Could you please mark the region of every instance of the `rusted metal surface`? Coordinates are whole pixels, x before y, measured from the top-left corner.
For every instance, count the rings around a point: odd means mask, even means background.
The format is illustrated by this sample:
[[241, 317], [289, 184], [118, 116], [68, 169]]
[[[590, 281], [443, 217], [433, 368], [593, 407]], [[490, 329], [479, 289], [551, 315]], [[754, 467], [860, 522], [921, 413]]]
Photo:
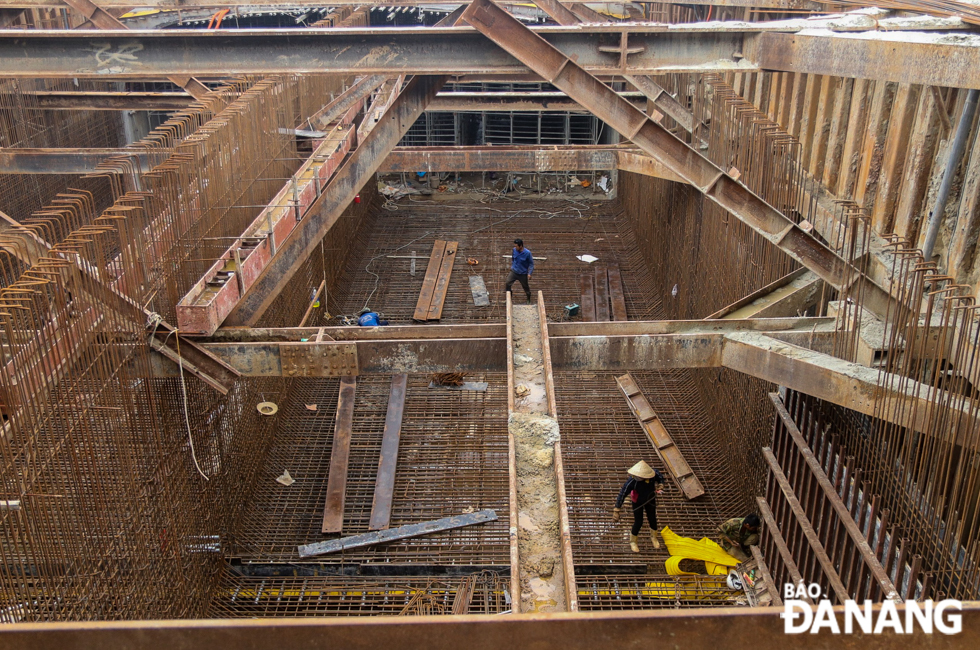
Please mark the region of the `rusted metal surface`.
[[254, 218], [239, 238], [234, 241], [176, 305], [178, 324], [183, 331], [204, 334], [213, 333], [232, 311], [289, 240], [304, 215], [320, 197], [324, 184], [329, 189], [335, 173], [356, 141], [352, 122], [361, 105], [352, 101], [346, 113], [330, 124], [330, 129], [318, 140], [311, 153], [292, 177], [288, 179], [268, 205]]
[[[547, 112], [588, 112], [585, 108], [561, 92], [494, 92], [452, 92], [440, 93], [427, 108], [431, 111], [452, 111], [473, 112], [496, 111]], [[620, 92], [623, 97], [636, 104], [645, 103], [645, 97], [641, 92]]]
[[[258, 377], [284, 376], [282, 348], [286, 346], [291, 356], [288, 370], [295, 370], [294, 376], [337, 376], [337, 372], [345, 367], [355, 369], [358, 375], [412, 372], [450, 372], [503, 371], [505, 340], [500, 338], [428, 339], [369, 339], [350, 341], [310, 341], [285, 344], [279, 342], [207, 343], [199, 344], [200, 348], [245, 376]], [[174, 369], [161, 369], [165, 376], [173, 376]]]
[[[875, 555], [867, 537], [856, 522], [786, 409], [778, 393], [771, 393], [770, 397], [776, 409], [777, 421], [773, 444], [775, 453], [782, 456], [784, 465], [787, 457], [794, 458], [796, 454], [790, 455], [789, 445], [783, 445], [783, 435], [790, 438], [796, 451], [806, 464], [806, 469], [795, 462], [789, 468], [793, 482], [797, 485], [802, 485], [801, 475], [809, 471], [821, 489], [804, 492], [804, 509], [812, 514], [820, 513], [818, 530], [828, 543], [827, 548], [840, 572], [842, 580], [846, 581], [847, 592], [857, 601], [867, 598], [882, 599], [897, 599], [898, 593], [893, 582]], [[864, 578], [865, 571], [854, 570], [855, 559], [844, 557], [854, 549], [876, 584], [867, 592]], [[838, 540], [842, 537], [841, 526], [850, 539], [851, 545], [845, 545]], [[823, 504], [825, 498], [835, 514], [829, 514]], [[826, 520], [836, 515], [836, 520], [828, 525]]]
[[[513, 611], [518, 611], [521, 599], [520, 565], [518, 531], [517, 471], [515, 438], [508, 425], [508, 492], [509, 514], [509, 551], [511, 579], [510, 584], [510, 593]], [[515, 410], [515, 389], [512, 308], [512, 295], [508, 291], [505, 296], [507, 391], [507, 406], [508, 420]]]
[[388, 528], [390, 520], [395, 474], [397, 466], [399, 441], [405, 403], [407, 386], [407, 373], [393, 375], [389, 396], [376, 483], [369, 526], [372, 531]]
[[356, 342], [345, 343], [313, 343], [279, 343], [279, 357], [282, 376], [289, 377], [332, 377], [355, 376], [359, 374]]
[[616, 322], [624, 322], [628, 320], [625, 300], [623, 289], [622, 278], [618, 262], [611, 262], [607, 266], [608, 285], [611, 309], [611, 316], [610, 320]]
[[[323, 337], [336, 341], [379, 340], [463, 339], [470, 338], [503, 338], [507, 335], [505, 323], [471, 323], [467, 324], [396, 325], [373, 327], [349, 326], [263, 328], [233, 327], [219, 328], [212, 336], [205, 338], [197, 337], [193, 340], [204, 343], [266, 342], [299, 342], [303, 339], [314, 339], [322, 333]], [[767, 321], [771, 323], [780, 321]]]
[[666, 428], [633, 378], [629, 374], [616, 378], [618, 386], [625, 396], [630, 408], [649, 439], [662, 462], [667, 468], [675, 483], [689, 500], [702, 496], [705, 492], [703, 486], [671, 437]]
[[[722, 363], [726, 367], [838, 404], [855, 411], [880, 418], [888, 422], [901, 422], [917, 431], [930, 432], [928, 404], [942, 392], [930, 386], [904, 378], [896, 387], [881, 387], [882, 380], [891, 381], [895, 378], [883, 377], [880, 370], [845, 361], [829, 355], [807, 350], [791, 344], [776, 342], [766, 336], [753, 333], [726, 333]], [[975, 415], [961, 404], [950, 404], [946, 414], [952, 423], [975, 423]], [[957, 427], [960, 444], [975, 444], [965, 433], [970, 427]], [[889, 402], [888, 408], [882, 408], [881, 401], [886, 395]]]
[[[780, 608], [730, 608], [692, 612], [675, 610], [508, 616], [472, 615], [449, 617], [387, 617], [371, 621], [361, 619], [249, 620], [218, 620], [29, 624], [2, 626], [0, 637], [9, 650], [34, 650], [39, 647], [71, 647], [80, 650], [95, 650], [107, 647], [130, 650], [172, 647], [187, 650], [233, 647], [243, 650], [259, 650], [280, 644], [298, 646], [321, 644], [358, 650], [375, 650], [379, 647], [417, 647], [421, 638], [431, 650], [457, 650], [461, 647], [490, 650], [513, 646], [550, 647], [557, 641], [567, 650], [589, 650], [611, 643], [622, 646], [676, 643], [676, 638], [683, 638], [685, 647], [698, 650], [718, 648], [718, 638], [745, 638], [785, 645], [784, 624]], [[905, 650], [910, 644], [926, 644], [939, 650], [974, 647], [980, 642], [980, 605], [963, 603], [963, 630], [959, 635], [925, 634], [915, 625], [915, 634], [875, 634], [874, 646], [883, 650]], [[868, 637], [858, 634], [832, 636], [821, 634], [800, 634], [793, 637], [794, 647], [806, 650], [832, 646], [841, 650], [860, 650], [869, 646]], [[842, 606], [834, 609], [838, 621], [845, 615]], [[904, 606], [897, 606], [899, 619], [905, 621]], [[878, 618], [879, 605], [872, 608], [873, 621]]]
[[135, 149], [61, 149], [39, 148], [35, 149], [1, 148], [0, 153], [0, 173], [7, 174], [90, 174], [96, 171], [99, 165], [114, 158], [126, 158], [137, 162], [140, 171], [147, 172], [152, 166], [153, 156], [148, 152]]
[[[89, 0], [62, 0], [65, 4], [86, 17], [89, 22], [100, 30], [127, 30], [128, 26], [101, 6]], [[208, 96], [211, 92], [204, 84], [188, 75], [176, 75], [167, 77], [174, 84], [185, 89], [189, 93], [197, 99], [202, 99]]]
[[434, 521], [412, 524], [376, 532], [313, 543], [299, 547], [299, 557], [304, 558], [380, 544], [398, 540], [441, 532], [461, 527], [495, 521], [498, 515], [492, 510], [482, 510], [477, 512], [449, 517]]
[[[805, 565], [813, 572], [805, 577], [808, 583], [818, 583], [824, 588], [828, 586], [834, 591], [826, 596], [837, 604], [843, 604], [850, 596], [804, 510], [770, 448], [762, 448], [762, 454], [770, 468], [770, 488], [767, 492], [767, 499], [776, 509], [776, 513], [783, 518], [777, 521], [781, 531], [786, 531], [795, 538], [797, 558], [801, 556], [807, 559]], [[803, 533], [803, 539], [796, 534], [796, 526]], [[820, 569], [812, 563], [814, 558]]]
[[566, 26], [579, 24], [581, 22], [580, 18], [563, 4], [557, 0], [534, 0], [534, 4], [546, 13], [560, 25]]
[[348, 465], [351, 443], [355, 395], [357, 381], [355, 377], [342, 377], [340, 384], [337, 410], [335, 416], [333, 446], [330, 456], [329, 470], [321, 532], [326, 533], [341, 533], [343, 528]]
[[379, 169], [380, 172], [451, 171], [545, 171], [568, 170], [584, 171], [595, 170], [607, 171], [618, 168], [618, 148], [604, 146], [499, 146], [485, 147], [474, 146], [470, 147], [397, 147], [387, 157]]
[[[579, 101], [596, 115], [653, 157], [658, 159], [692, 184], [708, 199], [726, 210], [833, 286], [843, 288], [847, 279], [860, 282], [866, 295], [865, 306], [874, 313], [884, 317], [893, 307], [894, 300], [869, 278], [858, 273], [852, 279], [846, 276], [852, 265], [843, 259], [716, 165], [617, 95], [564, 53], [533, 33], [517, 20], [488, 0], [476, 0], [464, 14], [464, 19], [554, 85]], [[597, 319], [602, 320], [600, 308], [597, 304]]]
[[[141, 7], [167, 10], [203, 8], [237, 7], [243, 10], [250, 9], [257, 10], [275, 8], [281, 6], [289, 8], [302, 7], [322, 8], [324, 4], [309, 0], [282, 1], [273, 0], [146, 0]], [[690, 4], [744, 7], [766, 7], [784, 9], [788, 7], [796, 9], [823, 10], [821, 4], [804, 0], [793, 0], [788, 4], [781, 0], [700, 0]], [[410, 7], [429, 4], [423, 0], [379, 0], [375, 2], [364, 0], [339, 0], [330, 4], [337, 7]], [[63, 6], [56, 0], [0, 0], [0, 8], [38, 8], [51, 7], [55, 8]], [[99, 5], [107, 8], [122, 9], [132, 9], [132, 3], [127, 3], [122, 0], [100, 0]], [[572, 5], [583, 4], [590, 0], [565, 0], [565, 4]]]
[[588, 274], [580, 275], [581, 299], [580, 304], [581, 320], [584, 322], [592, 322], [596, 321], [595, 299], [593, 274]]
[[[556, 489], [562, 567], [563, 571], [566, 609], [571, 613], [579, 610], [575, 576], [574, 559], [572, 552], [570, 528], [563, 462], [561, 454], [561, 444], [558, 440], [553, 447], [554, 459], [553, 464]], [[538, 313], [541, 331], [542, 357], [549, 416], [558, 418], [556, 391], [549, 338], [549, 325], [546, 312], [543, 292], [538, 291]]]
[[386, 77], [382, 75], [367, 75], [358, 80], [339, 96], [310, 118], [309, 123], [318, 128], [325, 128], [333, 122], [339, 119], [356, 105], [360, 108], [361, 102], [386, 81]]
[[[90, 34], [67, 32], [45, 33], [42, 38], [31, 30], [18, 30], [16, 35], [0, 34], [0, 59], [5, 60], [5, 75], [27, 77], [75, 77], [104, 78], [149, 75], [217, 76], [222, 77], [251, 74], [314, 73], [458, 75], [483, 74], [526, 74], [530, 69], [469, 28], [391, 28], [328, 30], [238, 30], [199, 35], [187, 30], [136, 30]], [[743, 33], [710, 33], [666, 34], [661, 26], [604, 24], [600, 26], [540, 27], [535, 30], [550, 37], [570, 56], [578, 56], [580, 64], [599, 73], [614, 74], [619, 70], [619, 56], [598, 50], [603, 41], [618, 41], [622, 31], [629, 31], [630, 44], [644, 50], [630, 56], [630, 71], [648, 74], [686, 70], [754, 70], [751, 63], [736, 61], [734, 55], [743, 50]], [[96, 38], [101, 48], [91, 49]]]
[[184, 109], [196, 99], [191, 94], [179, 92], [125, 92], [95, 91], [39, 91], [31, 94], [38, 108], [46, 110], [130, 110], [175, 111]]
[[416, 76], [412, 79], [391, 106], [379, 126], [373, 130], [342, 165], [287, 239], [279, 244], [277, 253], [237, 303], [224, 323], [231, 325], [254, 325], [273, 302], [280, 289], [292, 278], [361, 189], [363, 185], [376, 171], [386, 155], [390, 152], [445, 82], [445, 77]]
[[[705, 319], [742, 318], [768, 318], [791, 317], [805, 311], [817, 301], [813, 294], [820, 295], [819, 286], [815, 286], [819, 281], [814, 274], [805, 268], [800, 268], [792, 272], [739, 300], [709, 315]], [[788, 289], [778, 291], [789, 285], [795, 285]]]
[[607, 275], [607, 267], [604, 265], [599, 265], [594, 268], [594, 284], [595, 298], [594, 302], [595, 312], [595, 320], [601, 322], [610, 321], [609, 289]]
[[[798, 587], [806, 584], [781, 532], [780, 527], [775, 519], [771, 509], [764, 497], [757, 497], [756, 502], [763, 521], [761, 540], [766, 549], [765, 557], [769, 558], [769, 565], [773, 568], [773, 572], [782, 584], [792, 584]], [[812, 604], [812, 599], [804, 593], [802, 599]]]
[[[812, 74], [828, 74], [841, 77], [883, 79], [895, 82], [964, 88], [980, 88], [980, 81], [974, 73], [980, 63], [980, 44], [973, 37], [953, 40], [943, 34], [903, 34], [892, 32], [835, 33], [828, 30], [803, 34], [761, 34], [746, 43], [747, 55], [763, 69], [793, 72], [804, 70]], [[943, 66], [930, 63], [942, 59]]]

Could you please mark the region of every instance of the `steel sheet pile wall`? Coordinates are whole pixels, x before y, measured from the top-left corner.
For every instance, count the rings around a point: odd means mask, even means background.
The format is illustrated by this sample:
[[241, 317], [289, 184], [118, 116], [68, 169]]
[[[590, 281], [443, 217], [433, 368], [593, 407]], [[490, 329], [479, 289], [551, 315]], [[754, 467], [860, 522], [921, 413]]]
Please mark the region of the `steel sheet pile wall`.
[[[878, 234], [897, 233], [920, 248], [924, 244], [929, 216], [936, 211], [939, 190], [968, 93], [966, 89], [788, 72], [737, 73], [729, 77], [735, 90], [802, 143], [802, 162], [808, 174], [822, 183], [834, 198], [853, 201], [867, 211]], [[968, 131], [962, 161], [951, 170], [954, 182], [944, 210], [934, 253], [941, 270], [977, 291], [980, 275], [976, 244], [980, 222], [980, 194], [976, 189], [980, 174], [980, 124], [975, 115]]]
[[[92, 196], [78, 191], [29, 223], [31, 231], [55, 246], [42, 260], [29, 235], [15, 229], [4, 232], [0, 308], [0, 371], [4, 424], [0, 447], [0, 482], [0, 616], [5, 621], [202, 617], [220, 573], [223, 541], [231, 521], [236, 519], [267, 445], [270, 420], [257, 414], [254, 404], [264, 398], [278, 399], [287, 385], [282, 380], [238, 381], [224, 397], [186, 374], [186, 399], [181, 379], [152, 379], [144, 305], [170, 321], [175, 304], [201, 267], [196, 260], [216, 249], [205, 238], [234, 234], [259, 207], [275, 193], [298, 163], [291, 139], [276, 129], [298, 126], [297, 114], [330, 101], [327, 82], [272, 78], [253, 83], [245, 81], [162, 125], [143, 143], [160, 163], [152, 173], [137, 175], [125, 160], [112, 162], [132, 176], [110, 175], [117, 203], [99, 215]], [[282, 305], [283, 318], [298, 323], [309, 302], [304, 300]], [[256, 119], [262, 128], [247, 128]]]

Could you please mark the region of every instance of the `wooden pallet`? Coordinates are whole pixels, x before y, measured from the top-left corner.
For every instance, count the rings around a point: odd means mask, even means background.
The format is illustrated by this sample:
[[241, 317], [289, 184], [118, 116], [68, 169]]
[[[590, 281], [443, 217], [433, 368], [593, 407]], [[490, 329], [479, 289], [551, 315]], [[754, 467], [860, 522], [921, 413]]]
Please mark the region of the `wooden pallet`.
[[444, 303], [448, 290], [449, 282], [456, 256], [458, 242], [441, 240], [436, 240], [433, 247], [415, 311], [412, 319], [418, 321], [440, 320]]
[[624, 394], [631, 409], [651, 441], [661, 460], [668, 469], [675, 483], [688, 499], [694, 499], [704, 494], [704, 489], [656, 414], [649, 402], [631, 376], [627, 374], [617, 378], [617, 383]]

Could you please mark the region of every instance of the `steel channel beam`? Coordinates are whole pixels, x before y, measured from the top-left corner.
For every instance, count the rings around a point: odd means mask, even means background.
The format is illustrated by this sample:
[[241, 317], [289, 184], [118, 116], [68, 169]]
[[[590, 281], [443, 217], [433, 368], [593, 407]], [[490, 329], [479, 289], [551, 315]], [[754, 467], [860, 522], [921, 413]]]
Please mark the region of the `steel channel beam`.
[[0, 174], [87, 174], [95, 172], [99, 164], [111, 159], [125, 156], [130, 161], [139, 161], [139, 172], [146, 172], [151, 169], [150, 154], [136, 149], [102, 149], [98, 148], [84, 149], [18, 148], [0, 148]]
[[[181, 75], [202, 77], [285, 73], [408, 74], [526, 74], [530, 69], [470, 27], [446, 28], [307, 29], [213, 30], [207, 32], [183, 30], [144, 30], [88, 32], [25, 30], [0, 31], [0, 56], [6, 77], [75, 77], [98, 78]], [[647, 74], [687, 71], [730, 70], [750, 71], [757, 68], [740, 56], [744, 48], [742, 32], [664, 32], [660, 26], [603, 26], [537, 27], [537, 33], [591, 71], [607, 74], [620, 73], [620, 55], [601, 51], [599, 47], [617, 45], [624, 30], [629, 32], [630, 45], [643, 50], [629, 57], [629, 71]]]
[[[509, 111], [536, 112], [588, 112], [585, 108], [562, 93], [546, 92], [448, 92], [439, 94], [426, 110], [431, 111], [492, 112]], [[630, 92], [621, 92], [621, 96], [638, 105], [645, 106], [646, 100], [642, 93]]]
[[86, 91], [39, 91], [30, 93], [34, 107], [45, 110], [133, 110], [156, 111], [173, 111], [182, 110], [196, 100], [190, 94], [179, 92], [108, 92]]
[[[569, 614], [424, 616], [364, 618], [316, 618], [177, 620], [50, 623], [23, 623], [0, 626], [0, 642], [6, 650], [36, 650], [61, 647], [76, 650], [156, 650], [163, 648], [206, 650], [233, 648], [237, 650], [266, 650], [271, 647], [336, 647], [351, 650], [375, 650], [379, 648], [415, 648], [423, 645], [430, 650], [494, 650], [507, 647], [536, 648], [561, 647], [565, 650], [594, 650], [600, 647], [674, 647], [681, 638], [686, 650], [715, 650], [722, 638], [751, 639], [760, 646], [787, 647], [782, 608], [731, 607], [714, 609], [589, 612]], [[827, 634], [799, 634], [792, 636], [792, 647], [804, 650], [832, 647], [838, 650], [907, 650], [911, 644], [922, 643], [934, 648], [974, 648], [980, 646], [980, 602], [963, 602], [961, 610], [962, 630], [958, 635], [876, 634], [871, 645], [867, 634], [836, 635], [830, 643]], [[897, 605], [899, 621], [907, 620], [904, 605]], [[834, 607], [836, 620], [844, 620], [844, 607]], [[882, 605], [872, 606], [872, 620], [878, 620]]]
[[[466, 339], [386, 340], [361, 340], [352, 342], [322, 343], [307, 342], [289, 345], [306, 347], [311, 358], [332, 347], [356, 346], [357, 374], [428, 373], [455, 372], [505, 372], [505, 342], [504, 338], [480, 339]], [[280, 343], [252, 343], [204, 343], [198, 344], [216, 357], [236, 369], [244, 376], [269, 377], [283, 375]], [[335, 376], [326, 373], [320, 376]]]
[[618, 150], [607, 146], [556, 146], [552, 147], [510, 146], [468, 146], [464, 147], [397, 147], [387, 157], [379, 169], [380, 172], [441, 171], [513, 171], [542, 172], [564, 170], [586, 171], [591, 170], [609, 171], [618, 168]]
[[333, 176], [321, 195], [311, 206], [301, 221], [278, 247], [276, 254], [243, 296], [225, 321], [226, 325], [254, 325], [271, 305], [280, 292], [302, 265], [365, 184], [373, 181], [373, 176], [383, 161], [416, 120], [446, 81], [445, 77], [417, 76], [412, 79], [385, 113], [382, 119]]
[[762, 236], [836, 288], [847, 289], [853, 283], [861, 283], [867, 309], [884, 319], [896, 311], [895, 302], [888, 293], [811, 235], [730, 176], [700, 153], [620, 97], [565, 54], [537, 35], [490, 0], [474, 0], [463, 15], [464, 19], [548, 81], [590, 109], [592, 113], [693, 185], [707, 198], [735, 216]]
[[[82, 31], [12, 30], [0, 32], [0, 55], [6, 76], [111, 78], [134, 77], [223, 77], [246, 74], [306, 73], [388, 74], [523, 75], [532, 70], [470, 29], [461, 27], [322, 30], [178, 30]], [[767, 33], [747, 28], [728, 30], [691, 29], [663, 31], [662, 27], [632, 24], [534, 28], [534, 32], [589, 72], [607, 75], [651, 75], [675, 72], [750, 72], [762, 69], [827, 74], [928, 85], [937, 84], [968, 88], [980, 88], [980, 78], [974, 73], [980, 60], [980, 46], [970, 34], [953, 41], [943, 34], [921, 36], [917, 33], [887, 32], [888, 41], [872, 38], [883, 33], [810, 35]], [[617, 48], [622, 34], [627, 34], [630, 52], [623, 63]]]
[[[922, 432], [931, 432], [930, 418], [937, 403], [948, 404], [949, 424], [945, 430], [959, 432], [957, 439], [947, 441], [961, 446], [968, 443], [966, 433], [978, 424], [975, 415], [942, 395], [943, 391], [912, 380], [897, 382], [895, 377], [872, 368], [800, 347], [757, 332], [732, 332], [724, 335], [722, 366], [819, 398], [855, 411]], [[887, 390], [881, 384], [902, 386], [901, 390]], [[915, 413], [915, 420], [908, 422], [908, 413]], [[961, 425], [955, 426], [958, 417]]]
[[[840, 77], [889, 80], [894, 82], [963, 88], [980, 88], [980, 76], [976, 72], [980, 67], [980, 36], [963, 34], [954, 38], [942, 33], [905, 33], [874, 31], [854, 33], [840, 33], [827, 30], [811, 30], [801, 34], [765, 33], [746, 41], [746, 56], [762, 69], [832, 75]], [[923, 81], [923, 73], [927, 73], [930, 81]]]

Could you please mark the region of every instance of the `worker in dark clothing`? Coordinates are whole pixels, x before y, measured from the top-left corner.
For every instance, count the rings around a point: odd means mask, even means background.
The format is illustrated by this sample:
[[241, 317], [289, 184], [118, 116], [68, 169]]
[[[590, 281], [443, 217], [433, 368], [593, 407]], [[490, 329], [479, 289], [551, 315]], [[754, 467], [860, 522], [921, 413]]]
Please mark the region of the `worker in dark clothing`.
[[628, 470], [629, 478], [624, 484], [618, 496], [613, 512], [613, 519], [615, 523], [620, 520], [622, 506], [627, 496], [631, 498], [634, 520], [629, 543], [632, 552], [639, 553], [638, 536], [642, 526], [644, 510], [651, 528], [650, 537], [654, 549], [659, 549], [658, 528], [656, 513], [656, 496], [663, 493], [664, 478], [660, 473], [649, 466], [646, 462], [641, 460]]
[[528, 303], [531, 303], [531, 292], [528, 282], [533, 272], [534, 268], [533, 256], [530, 250], [524, 247], [522, 239], [519, 238], [514, 240], [515, 247], [513, 250], [511, 271], [506, 284], [505, 291], [510, 292], [515, 281], [519, 281], [523, 288], [526, 294]]

